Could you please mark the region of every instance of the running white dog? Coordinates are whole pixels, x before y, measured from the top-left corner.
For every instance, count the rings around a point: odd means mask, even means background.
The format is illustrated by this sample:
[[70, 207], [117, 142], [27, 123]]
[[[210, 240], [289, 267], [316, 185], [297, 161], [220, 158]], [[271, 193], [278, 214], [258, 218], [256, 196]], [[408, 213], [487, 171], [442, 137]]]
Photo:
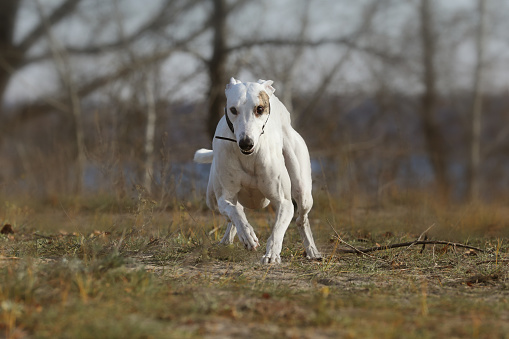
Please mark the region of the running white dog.
[[290, 113], [274, 94], [273, 81], [241, 82], [232, 78], [226, 88], [227, 105], [225, 109], [225, 115], [218, 124], [213, 142], [213, 150], [200, 149], [195, 153], [194, 160], [200, 163], [212, 163], [207, 191], [207, 205], [212, 209], [219, 210], [228, 220], [227, 231], [220, 243], [231, 244], [237, 232], [241, 242], [249, 249], [256, 249], [259, 245], [257, 237], [244, 212], [244, 207], [255, 209], [265, 207], [271, 202], [276, 210], [276, 218], [272, 233], [267, 242], [266, 253], [262, 259], [262, 263], [281, 263], [280, 255], [284, 235], [290, 223], [294, 213], [292, 198], [296, 201], [298, 210], [296, 222], [305, 246], [307, 259], [320, 259], [321, 255], [315, 245], [309, 224], [308, 215], [313, 203], [311, 192], [312, 185], [310, 160], [307, 147], [303, 139], [291, 126]]

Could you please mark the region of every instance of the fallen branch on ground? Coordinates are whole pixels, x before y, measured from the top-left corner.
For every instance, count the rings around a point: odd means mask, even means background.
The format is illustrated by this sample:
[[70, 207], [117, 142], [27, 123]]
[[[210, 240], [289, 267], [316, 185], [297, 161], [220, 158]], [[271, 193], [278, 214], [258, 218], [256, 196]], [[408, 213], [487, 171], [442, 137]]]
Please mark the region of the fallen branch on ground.
[[350, 253], [365, 254], [376, 251], [385, 250], [402, 247], [409, 247], [416, 245], [423, 245], [421, 252], [424, 250], [424, 246], [430, 244], [439, 244], [451, 246], [455, 248], [458, 247], [463, 248], [470, 249], [481, 252], [485, 252], [484, 250], [476, 247], [463, 244], [445, 241], [433, 240], [421, 240], [432, 227], [434, 227], [434, 224], [422, 233], [417, 240], [409, 242], [399, 243], [388, 245], [383, 246], [379, 245], [375, 247], [367, 248], [358, 248], [353, 246], [349, 244], [341, 238], [339, 234], [332, 225], [328, 219], [327, 220], [329, 225], [336, 235], [338, 241], [348, 246], [350, 249], [336, 249], [335, 253]]
[[413, 245], [421, 245], [436, 244], [447, 245], [456, 248], [456, 247], [470, 249], [481, 252], [485, 252], [484, 250], [479, 248], [459, 243], [450, 242], [446, 241], [432, 240], [413, 241], [382, 246], [377, 246], [369, 248], [341, 249], [336, 250], [337, 253], [360, 253], [364, 254], [376, 251], [385, 250], [402, 247], [405, 247]]

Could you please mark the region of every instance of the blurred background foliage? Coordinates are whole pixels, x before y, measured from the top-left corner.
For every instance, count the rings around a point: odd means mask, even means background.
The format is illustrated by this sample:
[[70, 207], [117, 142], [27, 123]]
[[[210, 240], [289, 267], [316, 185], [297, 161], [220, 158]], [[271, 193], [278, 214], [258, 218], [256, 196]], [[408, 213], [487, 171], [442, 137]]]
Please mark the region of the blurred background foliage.
[[195, 149], [210, 146], [214, 130], [224, 111], [224, 87], [231, 75], [244, 81], [272, 78], [278, 96], [290, 110], [294, 126], [305, 138], [311, 151], [316, 190], [325, 190], [335, 196], [361, 196], [379, 200], [398, 192], [425, 191], [444, 201], [507, 201], [509, 189], [509, 69], [509, 23], [504, 14], [509, 12], [509, 3], [504, 0], [364, 0], [360, 1], [336, 0], [154, 0], [147, 2], [132, 0], [2, 0], [0, 4], [0, 196], [27, 195], [44, 198], [89, 194], [110, 194], [121, 198], [142, 192], [162, 200], [191, 197], [204, 190], [209, 167], [190, 163]]

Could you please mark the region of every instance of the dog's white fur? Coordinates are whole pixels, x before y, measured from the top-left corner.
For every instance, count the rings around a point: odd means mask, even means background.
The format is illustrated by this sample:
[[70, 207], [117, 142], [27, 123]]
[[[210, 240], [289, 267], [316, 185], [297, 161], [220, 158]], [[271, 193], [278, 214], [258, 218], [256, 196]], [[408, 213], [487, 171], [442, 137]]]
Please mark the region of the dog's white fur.
[[[231, 244], [236, 234], [244, 245], [249, 249], [256, 249], [259, 245], [258, 239], [244, 212], [244, 208], [262, 208], [272, 203], [276, 212], [276, 218], [272, 233], [267, 242], [266, 252], [262, 259], [262, 263], [281, 263], [280, 255], [284, 235], [294, 214], [292, 196], [298, 206], [296, 222], [305, 246], [307, 258], [312, 259], [322, 258], [314, 242], [309, 223], [308, 215], [313, 203], [311, 191], [312, 185], [310, 160], [308, 150], [304, 140], [291, 126], [290, 113], [274, 94], [273, 81], [243, 82], [231, 78], [230, 83], [226, 86], [227, 112], [234, 128], [235, 133], [231, 133], [224, 116], [219, 122], [216, 131], [216, 136], [234, 138], [237, 143], [213, 138], [213, 150], [200, 149], [195, 154], [194, 161], [202, 163], [212, 163], [207, 191], [207, 205], [212, 209], [219, 210], [228, 220], [227, 231], [220, 243]], [[258, 114], [257, 107], [264, 104], [263, 98], [268, 96], [271, 107], [263, 107], [263, 114]], [[250, 140], [253, 147], [247, 151], [252, 153], [246, 155], [246, 145], [240, 146], [243, 139]]]

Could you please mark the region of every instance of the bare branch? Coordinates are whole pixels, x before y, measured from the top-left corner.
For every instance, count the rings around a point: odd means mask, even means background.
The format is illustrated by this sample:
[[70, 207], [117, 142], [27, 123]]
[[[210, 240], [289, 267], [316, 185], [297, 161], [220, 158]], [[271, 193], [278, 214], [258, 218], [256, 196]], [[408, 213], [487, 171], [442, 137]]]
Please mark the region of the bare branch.
[[[182, 15], [182, 13], [191, 9], [197, 4], [202, 3], [198, 0], [186, 1], [181, 8], [174, 8], [172, 0], [167, 0], [161, 7], [160, 13], [143, 24], [134, 32], [120, 40], [104, 43], [99, 45], [95, 45], [80, 47], [67, 46], [66, 50], [71, 55], [86, 55], [91, 56], [112, 51], [126, 45], [134, 42], [149, 32], [153, 32], [165, 27], [167, 23], [178, 15]], [[22, 66], [45, 60], [51, 57], [51, 52], [46, 52], [27, 58], [23, 61]], [[208, 30], [211, 26], [212, 21], [210, 17], [199, 29], [192, 33], [188, 39], [192, 39]], [[225, 11], [226, 15], [249, 2], [246, 0], [240, 0], [227, 7]], [[194, 56], [204, 61], [207, 61], [201, 56], [195, 52], [188, 50]], [[171, 41], [171, 37], [165, 36]]]
[[[95, 55], [101, 53], [109, 52], [118, 48], [121, 48], [133, 42], [144, 34], [151, 30], [154, 30], [158, 25], [162, 25], [161, 20], [152, 20], [144, 25], [135, 33], [114, 42], [93, 46], [86, 46], [81, 48], [73, 47], [67, 48], [67, 52], [71, 55]], [[173, 46], [181, 51], [185, 51], [204, 61], [204, 59], [200, 55], [189, 50], [186, 44], [187, 43], [193, 40], [205, 32], [210, 28], [211, 22], [212, 21], [208, 20], [200, 27], [191, 33], [186, 37], [178, 40], [173, 40], [167, 36], [169, 45], [168, 50], [170, 50]], [[51, 57], [51, 53], [45, 52], [30, 58], [26, 58], [23, 62], [23, 66], [36, 62], [39, 62], [47, 59]], [[187, 10], [191, 8], [191, 6], [186, 6], [179, 11]], [[188, 5], [196, 3], [195, 1], [188, 3]]]
[[341, 37], [339, 38], [327, 38], [316, 40], [286, 39], [285, 38], [252, 40], [246, 40], [239, 44], [228, 47], [227, 50], [229, 53], [251, 48], [256, 47], [273, 46], [282, 47], [286, 46], [307, 47], [318, 47], [328, 45], [340, 45], [375, 56], [387, 61], [395, 61], [402, 60], [401, 56], [386, 53], [386, 52], [378, 50], [369, 46], [364, 46], [356, 42], [355, 40], [348, 37]]
[[[296, 115], [299, 117], [304, 117], [297, 122], [302, 125], [306, 119], [309, 119], [310, 114], [302, 114], [313, 109], [325, 94], [327, 89], [335, 76], [349, 58], [349, 57], [353, 49], [359, 49], [348, 42], [348, 48], [346, 52], [328, 73], [322, 81], [320, 85], [313, 94], [307, 105]], [[370, 6], [368, 6], [364, 12], [363, 18], [360, 25], [348, 39], [344, 40], [346, 42], [357, 41], [360, 36], [370, 30], [374, 16], [378, 7], [380, 2], [376, 1]]]
[[94, 55], [110, 51], [125, 46], [134, 42], [140, 38], [145, 34], [156, 31], [167, 26], [177, 15], [181, 15], [182, 13], [191, 9], [199, 2], [198, 0], [188, 1], [180, 8], [175, 8], [174, 1], [168, 0], [163, 3], [163, 4], [158, 12], [159, 13], [140, 26], [137, 30], [129, 35], [122, 38], [122, 39], [97, 45], [80, 47], [68, 47], [67, 51], [72, 54], [89, 55]]
[[[47, 20], [52, 26], [59, 22], [73, 12], [81, 0], [66, 0], [48, 16]], [[25, 52], [37, 41], [45, 34], [45, 24], [41, 21], [23, 40], [18, 46], [21, 51]]]

